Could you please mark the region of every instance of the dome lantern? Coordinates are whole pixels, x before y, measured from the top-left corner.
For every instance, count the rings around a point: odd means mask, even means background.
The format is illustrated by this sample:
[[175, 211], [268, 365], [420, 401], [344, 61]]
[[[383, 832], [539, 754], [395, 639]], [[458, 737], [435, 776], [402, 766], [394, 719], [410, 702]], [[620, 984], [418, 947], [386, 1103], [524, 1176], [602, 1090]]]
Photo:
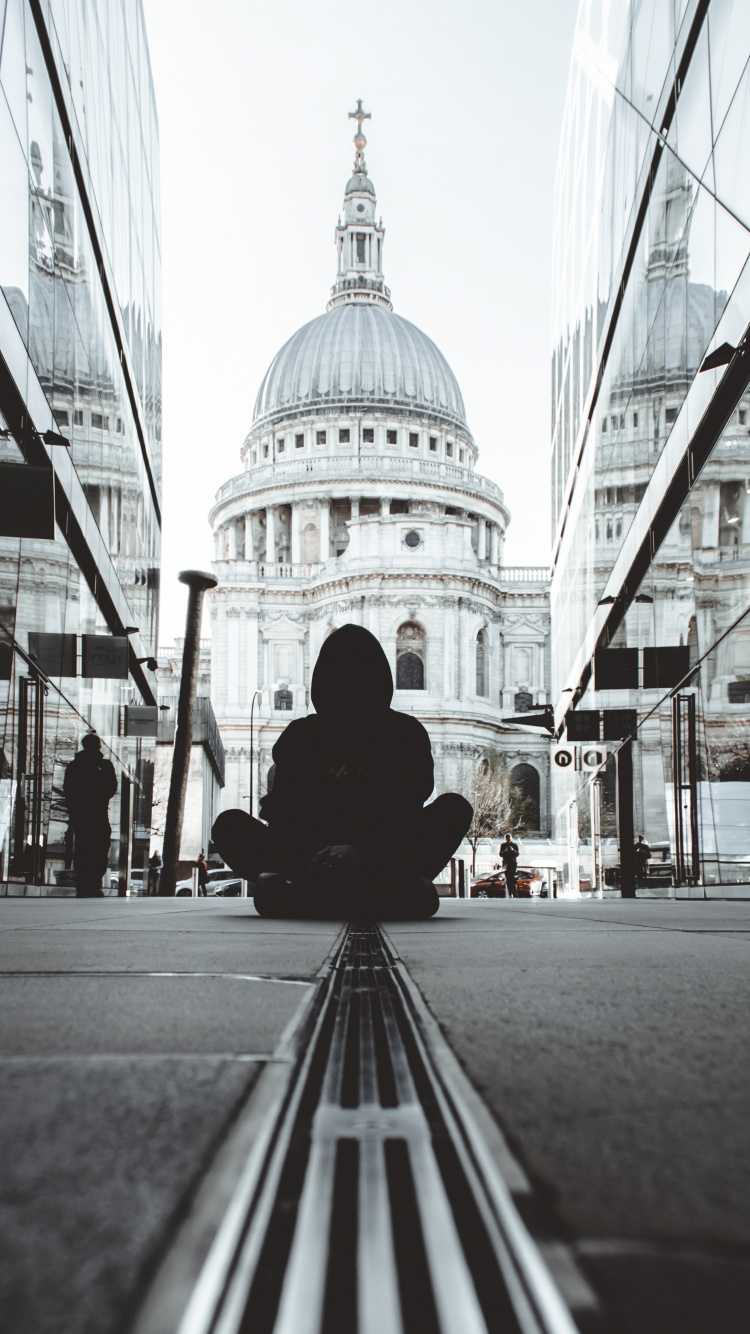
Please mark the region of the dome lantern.
[[385, 232], [381, 220], [376, 223], [376, 199], [374, 186], [369, 178], [364, 153], [367, 141], [362, 130], [362, 121], [372, 116], [362, 110], [362, 99], [358, 99], [357, 110], [348, 115], [358, 123], [354, 137], [355, 155], [352, 175], [345, 189], [343, 224], [340, 218], [335, 233], [337, 256], [337, 275], [327, 310], [342, 304], [366, 302], [392, 310], [389, 289], [385, 286], [382, 269], [382, 252]]

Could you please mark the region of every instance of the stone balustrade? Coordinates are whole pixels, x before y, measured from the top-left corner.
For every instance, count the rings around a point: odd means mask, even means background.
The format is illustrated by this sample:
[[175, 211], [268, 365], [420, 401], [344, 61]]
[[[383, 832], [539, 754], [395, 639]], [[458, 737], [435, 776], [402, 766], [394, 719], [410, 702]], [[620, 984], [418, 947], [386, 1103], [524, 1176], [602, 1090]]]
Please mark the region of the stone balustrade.
[[485, 497], [502, 505], [503, 493], [500, 487], [489, 479], [466, 468], [437, 460], [373, 455], [347, 456], [281, 460], [259, 465], [232, 478], [216, 494], [216, 505], [238, 496], [309, 480], [332, 481], [349, 479], [381, 481], [417, 480], [438, 485], [443, 483], [452, 487], [458, 486], [468, 494]]

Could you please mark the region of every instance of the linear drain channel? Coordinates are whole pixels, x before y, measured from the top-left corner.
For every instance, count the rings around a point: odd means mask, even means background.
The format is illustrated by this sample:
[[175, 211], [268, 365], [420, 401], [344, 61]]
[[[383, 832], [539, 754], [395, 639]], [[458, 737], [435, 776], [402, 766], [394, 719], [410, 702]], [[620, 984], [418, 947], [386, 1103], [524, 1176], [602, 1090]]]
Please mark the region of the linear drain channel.
[[241, 1225], [235, 1223], [231, 1252], [210, 1254], [178, 1334], [514, 1334], [574, 1334], [575, 1326], [502, 1184], [477, 1157], [476, 1136], [434, 1062], [399, 968], [376, 925], [351, 926], [322, 989], [314, 1029]]

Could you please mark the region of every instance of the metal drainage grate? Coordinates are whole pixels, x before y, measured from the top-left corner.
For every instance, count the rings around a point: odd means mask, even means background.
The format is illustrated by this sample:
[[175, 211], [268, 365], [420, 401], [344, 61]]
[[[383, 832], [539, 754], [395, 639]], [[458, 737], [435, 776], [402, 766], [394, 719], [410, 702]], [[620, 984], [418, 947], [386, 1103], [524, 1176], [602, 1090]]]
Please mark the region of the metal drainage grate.
[[216, 1282], [200, 1321], [186, 1315], [179, 1334], [369, 1334], [573, 1334], [574, 1325], [507, 1195], [486, 1179], [461, 1112], [432, 1059], [398, 968], [377, 926], [351, 926], [324, 989], [315, 1029], [235, 1252]]

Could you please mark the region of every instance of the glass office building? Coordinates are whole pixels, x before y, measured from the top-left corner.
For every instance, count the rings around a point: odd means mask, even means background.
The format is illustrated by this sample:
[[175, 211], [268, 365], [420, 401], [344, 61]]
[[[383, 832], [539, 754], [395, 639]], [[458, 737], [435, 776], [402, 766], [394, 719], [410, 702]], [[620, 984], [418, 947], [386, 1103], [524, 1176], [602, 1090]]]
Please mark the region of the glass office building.
[[150, 831], [156, 703], [146, 660], [156, 652], [159, 581], [161, 453], [161, 348], [158, 127], [143, 14], [138, 0], [0, 0], [0, 650], [0, 878], [4, 892], [45, 892], [68, 883], [71, 846], [62, 794], [63, 773], [87, 730], [95, 729], [118, 773], [119, 792], [109, 805], [113, 833], [108, 890], [122, 892], [130, 864], [142, 866]]
[[[569, 82], [556, 186], [552, 379], [553, 685], [559, 741], [573, 743], [554, 768], [557, 833], [568, 845], [566, 888], [600, 882], [607, 862], [620, 862], [623, 891], [632, 892], [635, 875], [647, 892], [721, 893], [750, 879], [750, 179], [750, 5], [740, 0], [581, 0]], [[651, 863], [639, 869], [632, 861], [632, 841], [640, 833], [651, 847]]]

